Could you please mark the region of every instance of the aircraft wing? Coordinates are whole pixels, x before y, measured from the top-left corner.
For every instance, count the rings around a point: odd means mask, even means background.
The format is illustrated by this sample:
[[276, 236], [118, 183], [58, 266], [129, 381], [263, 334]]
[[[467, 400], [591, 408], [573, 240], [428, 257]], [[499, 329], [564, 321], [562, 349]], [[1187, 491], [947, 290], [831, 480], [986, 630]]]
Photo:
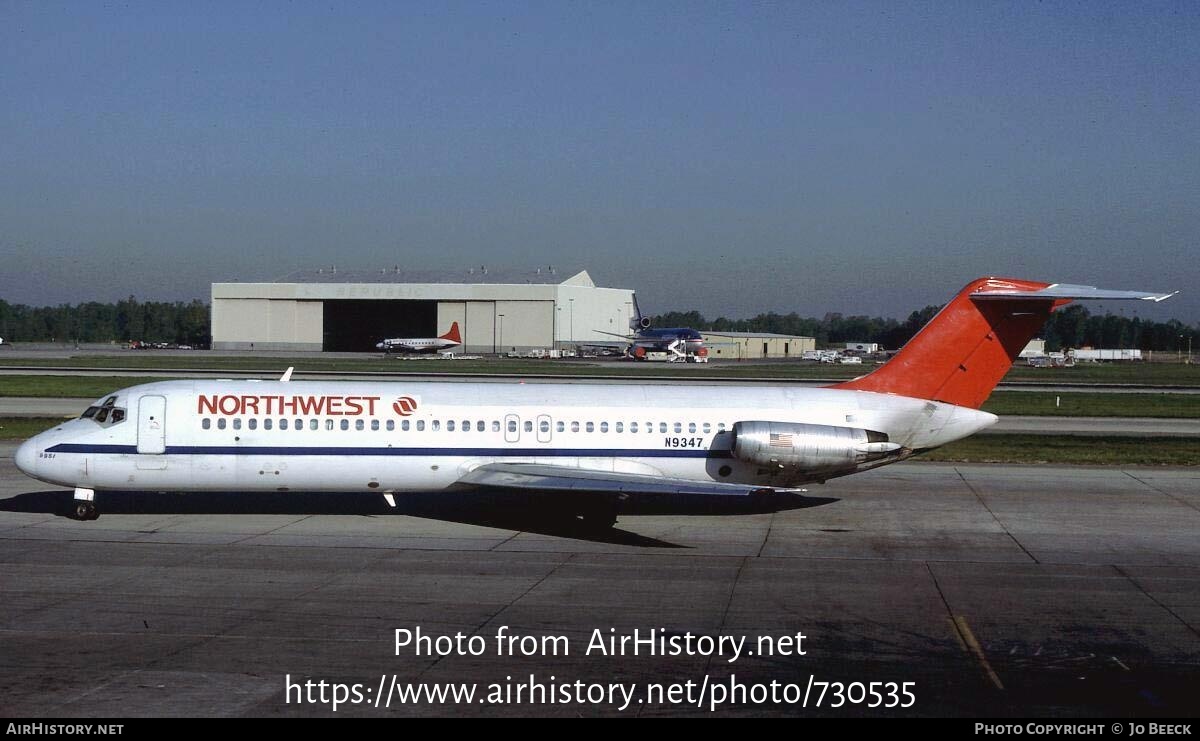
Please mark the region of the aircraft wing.
[[971, 298], [976, 300], [1021, 298], [1025, 299], [1076, 300], [1145, 300], [1160, 302], [1175, 295], [1178, 291], [1166, 294], [1152, 292], [1102, 289], [1090, 286], [1067, 284], [1053, 284], [1039, 290], [1018, 290], [1000, 285], [986, 287], [971, 294]]
[[458, 481], [462, 484], [493, 488], [611, 494], [677, 494], [739, 497], [785, 490], [715, 482], [698, 482], [682, 479], [594, 470], [563, 466], [517, 463], [492, 463], [479, 466]]

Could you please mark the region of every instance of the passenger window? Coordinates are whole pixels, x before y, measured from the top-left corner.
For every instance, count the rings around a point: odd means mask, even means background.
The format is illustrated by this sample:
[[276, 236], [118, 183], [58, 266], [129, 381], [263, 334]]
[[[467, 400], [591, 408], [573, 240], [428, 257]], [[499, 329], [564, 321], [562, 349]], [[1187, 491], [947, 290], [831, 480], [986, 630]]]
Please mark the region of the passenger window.
[[471, 424], [469, 420], [462, 420], [461, 427], [462, 431], [467, 432], [471, 431]]
[[507, 423], [507, 432], [517, 432], [517, 424], [515, 420], [509, 420]]
[[585, 426], [586, 432], [590, 433], [594, 431], [594, 423], [590, 421], [588, 422], [587, 422]]
[[560, 433], [565, 432], [565, 423], [562, 421], [558, 421], [556, 424], [556, 431]]
[[349, 430], [349, 420], [343, 418], [340, 422], [340, 428], [343, 432]]
[[203, 418], [201, 423], [202, 429], [207, 430], [211, 428], [211, 420], [208, 418]]
[[542, 432], [550, 432], [550, 425], [549, 421], [542, 420], [539, 424], [539, 430]]
[[532, 432], [533, 428], [532, 421], [526, 421], [523, 423], [524, 431], [527, 432]]
[[[285, 418], [279, 421], [278, 429], [283, 430], [288, 430], [288, 420]], [[220, 427], [220, 420], [219, 425]]]
[[718, 432], [722, 432], [726, 430], [726, 426], [724, 422], [720, 422], [717, 424], [717, 428]]
[[424, 431], [426, 425], [424, 420], [418, 420], [416, 424], [416, 431]]
[[410, 430], [410, 421], [406, 419], [401, 421], [401, 430], [406, 432]]
[[335, 425], [334, 420], [328, 418], [325, 422], [325, 428], [327, 431], [331, 431], [335, 429]]
[[455, 431], [455, 420], [448, 420], [447, 425], [447, 431], [451, 432]]
[[269, 418], [264, 420], [263, 425], [264, 430], [271, 430], [273, 427], [273, 420]]
[[319, 420], [315, 419], [310, 419], [309, 426], [310, 430], [314, 430], [314, 431], [319, 429]]
[[635, 421], [630, 423], [630, 428], [629, 428], [631, 433], [637, 433], [638, 431], [638, 423]]
[[698, 430], [697, 429], [696, 423], [692, 422], [693, 423], [689, 423], [688, 428], [689, 433], [694, 433]]
[[484, 421], [478, 420], [476, 426], [476, 432], [486, 432], [486, 425]]
[[302, 419], [298, 418], [294, 420], [294, 430], [299, 431], [303, 430], [304, 423]]
[[226, 429], [227, 424], [225, 418], [219, 418], [217, 421], [217, 427], [220, 431]]
[[365, 425], [364, 420], [358, 418], [355, 422], [355, 431], [361, 431], [365, 429]]
[[235, 430], [240, 430], [242, 426], [242, 422], [240, 418], [235, 418], [232, 422], [232, 428]]
[[615, 424], [615, 431], [618, 433], [622, 433], [624, 430], [623, 422], [618, 422], [616, 423]]
[[386, 420], [386, 430], [390, 432], [395, 430], [395, 424], [394, 420]]
[[703, 424], [703, 433], [707, 434], [711, 432], [711, 423], [707, 422], [706, 422], [704, 423]]
[[577, 421], [571, 421], [571, 432], [578, 433], [580, 430], [580, 423]]
[[370, 426], [372, 431], [377, 431], [380, 429], [380, 425], [379, 420], [373, 419]]
[[682, 424], [679, 422], [675, 422], [674, 425], [674, 432], [678, 434], [682, 432]]
[[663, 422], [659, 422], [659, 432], [661, 433], [665, 433], [669, 430], [668, 429], [667, 423]]
[[605, 421], [600, 423], [600, 432], [605, 433], [609, 432], [609, 425], [607, 421]]
[[432, 420], [431, 431], [440, 431], [440, 420]]
[[492, 432], [500, 432], [501, 428], [499, 420], [493, 420], [491, 426]]
[[248, 429], [252, 430], [256, 430], [258, 425], [256, 418], [250, 418], [247, 423]]

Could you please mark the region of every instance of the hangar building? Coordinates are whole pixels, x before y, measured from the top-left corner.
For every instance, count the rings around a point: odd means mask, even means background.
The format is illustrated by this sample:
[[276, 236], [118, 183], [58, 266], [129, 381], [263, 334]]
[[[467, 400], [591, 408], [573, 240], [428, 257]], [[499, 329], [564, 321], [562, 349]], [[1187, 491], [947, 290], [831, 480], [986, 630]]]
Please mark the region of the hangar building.
[[816, 338], [769, 333], [703, 331], [702, 335], [711, 359], [738, 360], [769, 358], [800, 358], [805, 351], [815, 350]]
[[212, 288], [212, 336], [214, 349], [245, 350], [372, 351], [375, 343], [384, 338], [434, 337], [446, 333], [457, 320], [463, 340], [462, 353], [491, 353], [551, 349], [589, 341], [614, 341], [606, 332], [626, 334], [635, 305], [633, 290], [597, 287], [585, 270], [564, 279], [553, 267], [527, 271], [497, 271], [479, 268], [451, 275], [405, 271], [340, 271], [328, 268], [292, 274], [279, 283], [213, 283]]

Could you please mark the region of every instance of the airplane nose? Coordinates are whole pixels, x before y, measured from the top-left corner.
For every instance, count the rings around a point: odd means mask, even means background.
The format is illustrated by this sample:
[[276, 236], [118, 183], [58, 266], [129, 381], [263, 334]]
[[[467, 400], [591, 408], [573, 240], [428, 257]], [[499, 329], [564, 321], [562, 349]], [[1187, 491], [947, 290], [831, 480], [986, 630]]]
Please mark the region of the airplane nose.
[[18, 448], [15, 454], [15, 463], [18, 469], [24, 473], [31, 476], [35, 476], [36, 472], [37, 459], [37, 445], [34, 439], [30, 439], [21, 444]]

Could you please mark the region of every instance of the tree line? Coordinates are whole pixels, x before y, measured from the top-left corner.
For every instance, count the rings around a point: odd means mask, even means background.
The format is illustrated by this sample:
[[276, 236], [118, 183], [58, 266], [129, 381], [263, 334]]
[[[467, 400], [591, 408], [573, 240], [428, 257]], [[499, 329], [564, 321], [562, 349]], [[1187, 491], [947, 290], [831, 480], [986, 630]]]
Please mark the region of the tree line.
[[82, 342], [91, 343], [135, 341], [182, 344], [207, 347], [210, 343], [210, 306], [199, 299], [188, 302], [143, 302], [131, 297], [112, 303], [91, 302], [50, 307], [34, 307], [18, 304], [9, 304], [0, 298], [0, 336], [7, 342]]
[[[901, 321], [891, 318], [844, 315], [830, 312], [820, 319], [795, 314], [763, 313], [751, 318], [734, 320], [722, 317], [710, 321], [697, 311], [669, 312], [652, 317], [652, 327], [690, 327], [698, 330], [770, 333], [815, 337], [819, 347], [841, 345], [847, 342], [873, 342], [890, 351], [900, 348], [940, 310], [941, 306], [927, 306]], [[1087, 346], [1102, 348], [1122, 348], [1174, 352], [1182, 348], [1186, 350], [1189, 337], [1200, 338], [1200, 324], [1191, 327], [1176, 319], [1163, 322], [1112, 314], [1093, 314], [1083, 306], [1076, 304], [1054, 312], [1039, 336], [1045, 339], [1047, 352]]]
[[[114, 303], [91, 302], [51, 307], [33, 307], [0, 301], [0, 336], [7, 342], [163, 342], [206, 347], [211, 343], [210, 305], [198, 299], [187, 302], [142, 302], [132, 296]], [[760, 332], [815, 337], [819, 346], [839, 345], [846, 342], [874, 342], [889, 350], [901, 347], [940, 310], [941, 306], [927, 306], [900, 319], [828, 313], [821, 319], [769, 312], [746, 319], [707, 319], [697, 311], [669, 312], [652, 317], [653, 327], [684, 327], [712, 331]], [[1092, 314], [1082, 305], [1072, 305], [1053, 314], [1041, 333], [1050, 351], [1079, 347], [1124, 348], [1173, 352], [1187, 347], [1187, 338], [1200, 336], [1200, 325], [1190, 326], [1174, 319], [1164, 322], [1112, 314]]]

